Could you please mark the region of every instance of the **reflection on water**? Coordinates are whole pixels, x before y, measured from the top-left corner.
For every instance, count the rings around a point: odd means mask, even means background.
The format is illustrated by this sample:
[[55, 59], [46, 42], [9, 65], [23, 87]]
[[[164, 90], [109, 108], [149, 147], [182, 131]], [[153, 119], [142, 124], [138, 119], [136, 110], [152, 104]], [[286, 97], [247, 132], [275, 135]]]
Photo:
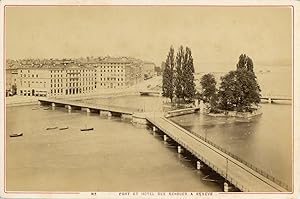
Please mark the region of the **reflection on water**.
[[172, 118], [172, 120], [187, 129], [204, 137], [248, 162], [263, 170], [284, 182], [291, 187], [292, 175], [292, 105], [276, 104], [262, 104], [262, 115], [249, 119], [244, 119], [220, 117], [215, 117], [199, 114], [185, 115]]
[[[108, 119], [97, 114], [74, 111], [68, 113], [66, 109], [57, 107], [53, 110], [46, 110], [40, 109], [32, 110], [33, 106], [7, 107], [6, 134], [6, 188], [10, 191], [125, 191], [222, 191], [220, 186], [212, 182], [201, 181], [203, 174], [195, 170], [195, 164], [178, 155], [175, 148], [164, 144], [161, 137], [152, 135], [150, 130], [136, 128], [129, 122], [114, 117]], [[7, 135], [12, 132], [24, 132], [24, 137], [11, 138]], [[69, 129], [61, 131], [59, 129], [47, 130], [45, 128], [53, 126], [63, 127], [68, 125]], [[80, 128], [87, 127], [93, 127], [95, 131], [81, 132]]]

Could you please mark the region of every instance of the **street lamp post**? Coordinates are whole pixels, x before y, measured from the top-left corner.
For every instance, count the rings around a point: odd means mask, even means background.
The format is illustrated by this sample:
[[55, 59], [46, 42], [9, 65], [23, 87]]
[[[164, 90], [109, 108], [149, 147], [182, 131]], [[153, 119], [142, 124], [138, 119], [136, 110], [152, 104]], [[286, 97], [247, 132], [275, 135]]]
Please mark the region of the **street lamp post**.
[[228, 158], [226, 158], [226, 179], [227, 181], [227, 177], [228, 167]]

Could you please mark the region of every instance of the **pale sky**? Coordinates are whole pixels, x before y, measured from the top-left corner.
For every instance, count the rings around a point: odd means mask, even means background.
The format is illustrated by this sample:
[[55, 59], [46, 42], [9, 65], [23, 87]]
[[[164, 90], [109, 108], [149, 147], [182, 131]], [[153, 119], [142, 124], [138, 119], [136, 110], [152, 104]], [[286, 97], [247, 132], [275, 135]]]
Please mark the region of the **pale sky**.
[[22, 58], [70, 58], [92, 56], [131, 56], [159, 64], [165, 60], [170, 46], [174, 46], [176, 52], [180, 45], [187, 46], [191, 48], [196, 67], [217, 63], [222, 63], [224, 67], [232, 67], [237, 61], [240, 54], [245, 53], [253, 59], [255, 64], [276, 65], [291, 64], [292, 48], [292, 8], [266, 7], [211, 7], [189, 6], [71, 6], [27, 7], [6, 7], [6, 52], [7, 58], [17, 59]]

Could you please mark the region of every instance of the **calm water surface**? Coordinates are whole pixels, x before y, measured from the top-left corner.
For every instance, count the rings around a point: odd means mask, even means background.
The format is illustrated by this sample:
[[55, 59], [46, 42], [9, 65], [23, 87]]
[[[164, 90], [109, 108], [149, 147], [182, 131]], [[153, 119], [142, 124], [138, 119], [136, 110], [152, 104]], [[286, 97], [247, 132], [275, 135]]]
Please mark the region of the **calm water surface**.
[[[171, 119], [176, 123], [188, 130], [207, 138], [211, 141], [264, 171], [282, 181], [291, 187], [292, 181], [292, 106], [290, 102], [281, 101], [271, 104], [261, 103], [263, 115], [249, 119], [243, 119], [212, 117], [201, 114], [200, 113], [175, 117]], [[104, 99], [98, 99], [88, 100], [89, 102], [101, 104], [127, 104], [127, 107], [136, 107], [141, 108], [145, 107], [146, 111], [160, 111], [163, 103], [161, 97], [140, 97], [139, 101], [137, 96], [127, 96], [125, 97], [120, 97]]]
[[251, 119], [244, 119], [217, 117], [217, 118], [201, 114], [193, 114], [180, 116], [172, 118], [173, 121], [186, 129], [191, 131], [204, 137], [248, 162], [286, 183], [291, 187], [292, 175], [292, 106], [289, 104], [262, 104], [262, 115]]
[[[178, 155], [175, 149], [163, 143], [162, 138], [151, 134], [151, 130], [135, 128], [129, 121], [122, 121], [121, 119], [112, 117], [112, 119], [102, 118], [97, 114], [88, 114], [80, 111], [69, 113], [63, 108], [57, 108], [53, 110], [32, 110], [33, 106], [7, 107], [7, 130], [6, 149], [7, 159], [6, 164], [7, 190], [30, 191], [223, 191], [216, 183], [200, 181], [204, 174], [195, 170], [195, 165]], [[44, 130], [52, 126], [69, 126], [69, 130]], [[11, 138], [7, 136], [12, 132], [24, 132], [24, 137]], [[95, 131], [83, 133], [80, 128], [93, 126]]]

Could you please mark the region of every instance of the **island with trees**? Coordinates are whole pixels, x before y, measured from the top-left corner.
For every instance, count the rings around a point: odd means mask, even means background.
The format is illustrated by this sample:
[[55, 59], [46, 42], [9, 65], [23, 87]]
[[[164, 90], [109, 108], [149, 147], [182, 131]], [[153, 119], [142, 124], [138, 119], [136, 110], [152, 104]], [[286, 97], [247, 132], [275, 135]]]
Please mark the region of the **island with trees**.
[[256, 77], [255, 73], [252, 59], [245, 54], [241, 54], [235, 70], [229, 72], [225, 75], [221, 77], [221, 82], [219, 87], [217, 88], [217, 83], [214, 76], [211, 74], [206, 74], [202, 76], [200, 83], [202, 88], [200, 94], [200, 99], [202, 99], [206, 106], [206, 110], [209, 115], [220, 116], [228, 115], [229, 116], [245, 117], [249, 117], [261, 114], [258, 110], [260, 101], [261, 93], [260, 95], [261, 90]]
[[173, 47], [171, 46], [165, 63], [165, 67], [163, 73], [162, 91], [163, 96], [170, 99], [171, 103], [180, 104], [188, 104], [196, 100], [201, 100], [205, 114], [206, 113], [213, 116], [224, 116], [249, 117], [261, 114], [259, 110], [259, 106], [261, 94], [260, 95], [261, 90], [254, 71], [254, 67], [252, 59], [245, 54], [241, 54], [240, 56], [235, 70], [229, 71], [228, 73], [221, 77], [219, 85], [213, 74], [209, 73], [202, 76], [200, 81], [201, 89], [199, 92], [195, 90], [194, 75], [195, 71], [193, 61], [192, 53], [189, 47], [184, 48], [180, 46], [176, 55]]

